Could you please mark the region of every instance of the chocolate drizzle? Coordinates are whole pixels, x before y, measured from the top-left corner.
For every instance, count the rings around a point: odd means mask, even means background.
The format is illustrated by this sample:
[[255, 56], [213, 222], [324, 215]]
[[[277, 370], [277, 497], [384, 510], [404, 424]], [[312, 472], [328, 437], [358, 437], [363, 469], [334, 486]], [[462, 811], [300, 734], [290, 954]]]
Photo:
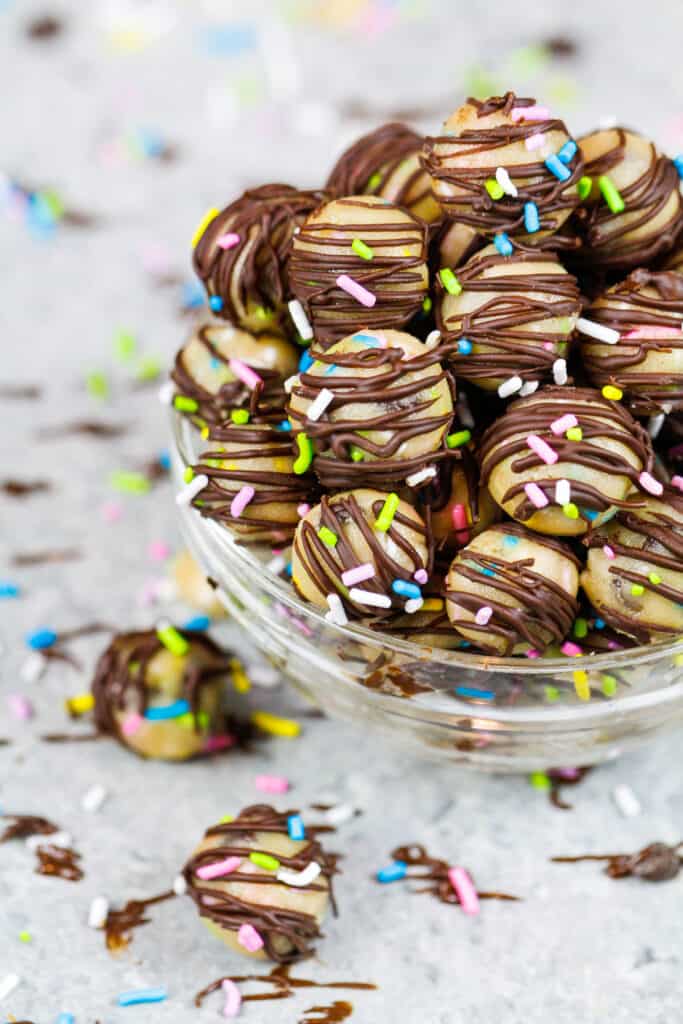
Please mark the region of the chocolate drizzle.
[[149, 907], [173, 898], [177, 895], [171, 889], [158, 895], [144, 899], [134, 899], [129, 901], [119, 910], [109, 910], [104, 924], [105, 941], [107, 949], [111, 951], [118, 951], [128, 946], [131, 942], [133, 930], [149, 922], [149, 917], [145, 916]]
[[72, 881], [79, 881], [85, 874], [77, 862], [81, 859], [81, 855], [72, 849], [54, 845], [47, 841], [45, 845], [39, 846], [36, 851], [38, 862], [36, 873]]
[[9, 820], [11, 824], [7, 824], [0, 836], [0, 844], [15, 839], [20, 839], [39, 834], [46, 835], [55, 834], [60, 828], [44, 817], [32, 815], [2, 814], [2, 821]]
[[[390, 854], [392, 860], [403, 862], [410, 868], [426, 868], [425, 872], [412, 871], [405, 876], [407, 881], [428, 883], [423, 887], [411, 890], [417, 894], [429, 893], [443, 903], [458, 905], [460, 900], [447, 875], [453, 865], [445, 860], [430, 856], [423, 845], [412, 843], [396, 847]], [[487, 891], [477, 891], [478, 899], [493, 899], [507, 901], [520, 901], [519, 897], [499, 892]]]
[[683, 849], [683, 842], [672, 846], [657, 841], [632, 854], [586, 855], [567, 857], [551, 857], [553, 863], [573, 863], [585, 861], [606, 861], [605, 873], [612, 879], [619, 879], [631, 876], [637, 877], [645, 881], [659, 882], [671, 880], [680, 873], [683, 858], [679, 852]]
[[242, 1002], [278, 1000], [293, 997], [298, 989], [322, 988], [327, 989], [343, 989], [363, 991], [373, 991], [377, 989], [376, 984], [360, 982], [336, 982], [322, 983], [291, 976], [291, 964], [278, 964], [266, 975], [242, 975], [221, 977], [210, 983], [195, 996], [195, 1006], [200, 1007], [207, 996], [221, 988], [223, 981], [231, 981], [236, 984], [255, 981], [272, 987], [269, 991], [254, 993], [242, 994]]

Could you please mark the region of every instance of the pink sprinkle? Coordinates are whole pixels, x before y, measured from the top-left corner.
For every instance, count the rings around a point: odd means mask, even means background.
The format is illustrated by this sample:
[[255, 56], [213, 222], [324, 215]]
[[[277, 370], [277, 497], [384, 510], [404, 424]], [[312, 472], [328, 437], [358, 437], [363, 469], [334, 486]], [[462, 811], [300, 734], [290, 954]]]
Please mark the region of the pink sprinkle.
[[375, 570], [373, 565], [369, 563], [364, 564], [346, 571], [341, 576], [342, 581], [345, 586], [350, 587], [367, 580], [373, 578], [375, 574]]
[[479, 902], [478, 895], [470, 875], [464, 868], [458, 866], [448, 869], [448, 878], [457, 896], [462, 909], [465, 914], [472, 915], [477, 915], [479, 912]]
[[121, 726], [121, 730], [124, 736], [131, 736], [137, 732], [143, 723], [143, 717], [135, 712], [126, 717]]
[[230, 507], [230, 513], [232, 518], [239, 518], [245, 510], [248, 505], [254, 497], [255, 491], [253, 487], [249, 485], [244, 485], [232, 500]]
[[148, 555], [151, 560], [155, 562], [160, 562], [165, 560], [171, 555], [171, 550], [169, 545], [162, 541], [152, 541], [148, 547]]
[[534, 151], [537, 149], [542, 147], [545, 143], [545, 137], [543, 133], [537, 133], [531, 136], [530, 136], [525, 139], [525, 146], [528, 151]]
[[117, 522], [123, 516], [123, 505], [118, 502], [107, 502], [101, 506], [101, 513], [102, 517], [106, 522], [111, 523]]
[[542, 346], [544, 350], [549, 351], [553, 351], [555, 350], [555, 346], [553, 342], [547, 341], [545, 342], [544, 342]]
[[233, 747], [236, 741], [234, 736], [229, 734], [219, 735], [207, 737], [202, 750], [206, 753], [211, 753], [216, 752]]
[[614, 640], [610, 640], [607, 645], [609, 650], [618, 650], [622, 649], [623, 645]]
[[468, 520], [465, 505], [457, 502], [453, 507], [451, 513], [451, 519], [454, 529], [459, 536], [456, 539], [460, 544], [465, 545], [469, 542]]
[[337, 286], [349, 294], [365, 307], [373, 307], [376, 302], [376, 296], [352, 278], [345, 274], [336, 277], [336, 282]]
[[233, 232], [229, 232], [222, 235], [217, 238], [216, 243], [220, 249], [227, 250], [233, 248], [240, 242], [240, 236]]
[[301, 503], [297, 508], [297, 512], [301, 518], [306, 516], [310, 510], [310, 505], [307, 503]]
[[252, 369], [241, 360], [236, 358], [229, 359], [229, 367], [236, 377], [252, 390], [262, 383], [262, 378]]
[[548, 465], [552, 465], [556, 463], [559, 457], [556, 451], [549, 446], [543, 439], [536, 435], [531, 434], [526, 437], [526, 442], [528, 446], [542, 461]]
[[236, 870], [241, 863], [242, 858], [237, 856], [232, 856], [220, 861], [214, 862], [197, 868], [196, 875], [203, 880], [209, 880], [230, 874]]
[[564, 780], [571, 781], [575, 781], [579, 779], [580, 775], [580, 768], [570, 767], [566, 768], [553, 769], [553, 775], [554, 775]]
[[683, 477], [679, 475], [676, 475], [671, 478], [671, 485], [682, 491], [683, 491]]
[[518, 122], [522, 120], [531, 121], [540, 121], [549, 120], [551, 116], [549, 108], [545, 106], [537, 105], [532, 105], [524, 107], [517, 107], [512, 109], [510, 115], [512, 122]]
[[667, 327], [653, 325], [651, 326], [642, 326], [621, 334], [621, 339], [652, 338], [665, 339], [680, 338], [680, 331]]
[[580, 646], [570, 641], [565, 641], [560, 648], [564, 655], [570, 657], [577, 657], [582, 655], [582, 650]]
[[603, 547], [603, 552], [608, 559], [614, 559], [616, 556], [614, 549], [606, 543]]
[[238, 932], [238, 943], [251, 952], [258, 952], [264, 945], [263, 939], [252, 925], [246, 923], [242, 924]]
[[220, 983], [225, 997], [225, 1002], [222, 1013], [224, 1017], [233, 1018], [238, 1016], [241, 1007], [242, 999], [240, 992], [236, 984], [231, 979], [227, 978]]
[[540, 657], [540, 653], [537, 649], [530, 648], [526, 653], [526, 657], [530, 659], [536, 659]]
[[566, 414], [554, 421], [550, 424], [550, 428], [553, 434], [560, 436], [566, 433], [566, 431], [575, 427], [578, 426], [578, 419], [572, 414]]
[[427, 571], [424, 569], [419, 569], [414, 573], [413, 577], [419, 585], [425, 585], [428, 581], [429, 577]]
[[489, 606], [482, 606], [477, 612], [475, 616], [475, 622], [479, 625], [486, 626], [491, 618], [494, 610]]
[[663, 492], [663, 485], [658, 481], [648, 472], [644, 471], [639, 475], [639, 482], [642, 488], [649, 493], [656, 496], [660, 496]]
[[11, 711], [17, 719], [27, 720], [33, 717], [34, 711], [32, 704], [28, 698], [19, 694], [9, 694], [7, 697], [7, 702]]
[[257, 775], [255, 781], [256, 788], [264, 792], [279, 794], [289, 791], [289, 782], [285, 777], [270, 775]]
[[531, 482], [524, 485], [524, 490], [527, 496], [536, 509], [540, 509], [546, 507], [549, 503], [548, 499], [542, 489], [535, 482]]

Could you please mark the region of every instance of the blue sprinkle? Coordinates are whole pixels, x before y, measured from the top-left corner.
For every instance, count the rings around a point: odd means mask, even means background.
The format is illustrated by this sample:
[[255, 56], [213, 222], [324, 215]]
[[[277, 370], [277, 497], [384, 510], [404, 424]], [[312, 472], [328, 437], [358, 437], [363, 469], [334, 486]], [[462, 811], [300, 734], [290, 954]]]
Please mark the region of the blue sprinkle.
[[162, 450], [158, 456], [158, 462], [161, 467], [166, 470], [170, 470], [171, 464], [170, 453], [166, 450]]
[[210, 359], [210, 368], [214, 371], [218, 371], [221, 367], [222, 364], [220, 360], [213, 355]]
[[285, 571], [291, 578], [293, 570], [292, 569], [292, 565], [291, 561], [289, 562], [288, 562], [285, 568]]
[[467, 355], [471, 354], [472, 350], [472, 343], [467, 339], [463, 338], [458, 341], [457, 347], [460, 354]]
[[336, 364], [332, 364], [325, 370], [325, 375], [328, 375], [333, 373], [337, 370], [337, 366]]
[[362, 343], [369, 347], [375, 348], [379, 347], [379, 340], [375, 336], [362, 333], [358, 333], [353, 336], [353, 340]]
[[300, 814], [293, 814], [288, 816], [287, 821], [288, 834], [289, 838], [295, 841], [300, 841], [305, 839], [305, 828], [303, 820]]
[[503, 540], [503, 545], [513, 547], [511, 546], [516, 546], [519, 542], [519, 537], [513, 535], [505, 534]]
[[26, 638], [26, 642], [29, 647], [35, 650], [41, 650], [53, 646], [57, 639], [57, 633], [49, 628], [40, 629], [28, 634]]
[[605, 621], [601, 618], [597, 618], [594, 623], [595, 629], [599, 630], [603, 630], [606, 625]]
[[545, 165], [552, 174], [561, 181], [565, 181], [571, 177], [571, 172], [559, 158], [555, 153], [545, 159]]
[[66, 1012], [61, 1012], [57, 1018], [55, 1024], [75, 1024], [75, 1017], [73, 1014]]
[[397, 579], [392, 582], [392, 588], [393, 592], [400, 596], [410, 599], [418, 599], [422, 596], [420, 587], [415, 584], [399, 579]]
[[463, 640], [459, 642], [459, 648], [461, 649], [465, 649], [471, 647], [471, 642], [464, 640]]
[[191, 631], [202, 632], [209, 628], [211, 621], [208, 615], [198, 615], [189, 619], [182, 627], [182, 629]]
[[501, 255], [506, 257], [512, 255], [513, 249], [513, 245], [505, 231], [494, 235], [494, 244], [497, 250]]
[[565, 164], [569, 164], [577, 152], [577, 144], [574, 140], [570, 139], [560, 149], [557, 154], [558, 159]]
[[165, 989], [161, 988], [149, 988], [124, 992], [119, 995], [117, 1001], [118, 1005], [122, 1007], [132, 1005], [161, 1002], [167, 998], [167, 993]]
[[540, 219], [537, 205], [533, 202], [526, 202], [524, 205], [524, 220], [525, 228], [528, 233], [536, 233], [540, 228]]
[[183, 698], [170, 704], [161, 706], [147, 708], [144, 715], [147, 720], [155, 721], [171, 719], [179, 717], [189, 712], [190, 708], [189, 702]]
[[193, 279], [184, 283], [182, 287], [182, 300], [184, 308], [198, 308], [203, 306], [205, 302], [205, 298], [203, 290], [200, 284], [197, 280]]
[[211, 309], [215, 312], [219, 312], [223, 307], [223, 300], [220, 296], [214, 295], [209, 298], [209, 305]]
[[407, 864], [402, 861], [395, 861], [390, 865], [377, 871], [377, 880], [382, 883], [388, 883], [400, 880], [406, 876], [407, 870]]
[[495, 577], [495, 572], [491, 569], [490, 568], [482, 567], [480, 570], [482, 574], [486, 576], [491, 578]]
[[673, 158], [673, 162], [678, 172], [679, 177], [683, 179], [683, 154], [680, 154]]
[[287, 420], [283, 420], [277, 425], [277, 429], [284, 431], [291, 431], [291, 423]]
[[0, 598], [14, 598], [19, 596], [20, 592], [19, 586], [8, 581], [0, 581]]
[[463, 686], [455, 687], [455, 694], [462, 697], [470, 698], [490, 700], [494, 698], [495, 695], [493, 691]]
[[594, 521], [598, 516], [599, 513], [596, 511], [584, 509], [581, 509], [581, 515], [590, 522]]
[[306, 372], [312, 365], [314, 361], [308, 349], [305, 349], [302, 353], [300, 358], [299, 365], [299, 372]]
[[228, 23], [210, 26], [202, 32], [202, 43], [204, 47], [211, 55], [233, 57], [252, 50], [256, 47], [258, 39], [256, 28], [252, 24], [236, 22], [232, 24]]

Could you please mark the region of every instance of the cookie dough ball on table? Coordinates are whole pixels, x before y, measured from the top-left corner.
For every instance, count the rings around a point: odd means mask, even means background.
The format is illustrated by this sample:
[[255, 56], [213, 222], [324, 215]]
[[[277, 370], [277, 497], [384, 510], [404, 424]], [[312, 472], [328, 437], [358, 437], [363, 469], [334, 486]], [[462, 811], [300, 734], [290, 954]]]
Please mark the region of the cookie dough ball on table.
[[579, 144], [585, 160], [584, 175], [591, 180], [591, 188], [580, 216], [579, 222], [585, 243], [581, 256], [589, 266], [609, 271], [623, 271], [650, 263], [654, 258], [670, 249], [682, 226], [682, 214], [678, 172], [672, 161], [660, 153], [652, 142], [637, 133], [619, 127], [596, 131], [580, 139]]
[[247, 541], [265, 541], [280, 542], [290, 539], [300, 518], [300, 507], [311, 499], [313, 491], [311, 478], [301, 467], [299, 458], [295, 453], [290, 432], [260, 423], [250, 423], [245, 425], [231, 424], [211, 430], [208, 438], [209, 446], [193, 470], [195, 476], [205, 475], [209, 483], [197, 494], [192, 503], [204, 516], [221, 522]]
[[538, 382], [555, 374], [558, 384], [566, 381], [566, 359], [569, 341], [581, 311], [579, 288], [576, 279], [564, 269], [557, 258], [551, 253], [514, 251], [511, 256], [502, 256], [492, 244], [475, 254], [455, 275], [447, 269], [440, 271], [437, 321], [444, 343], [455, 343], [449, 359], [458, 377], [469, 380], [485, 390], [496, 390], [516, 377], [524, 383]]
[[583, 160], [564, 124], [532, 99], [518, 97], [511, 91], [502, 96], [482, 101], [470, 98], [445, 121], [441, 136], [425, 139], [421, 162], [432, 178], [432, 190], [446, 217], [464, 224], [489, 237], [499, 235], [535, 241], [558, 230], [580, 201], [576, 186], [583, 172]]
[[287, 270], [293, 236], [310, 212], [325, 201], [325, 194], [319, 191], [302, 191], [285, 184], [269, 184], [247, 191], [222, 211], [210, 211], [198, 229], [193, 258], [194, 269], [206, 288], [211, 309], [220, 316], [248, 330], [257, 333], [282, 321], [287, 301], [291, 298], [287, 277]]
[[631, 508], [619, 510], [615, 518], [599, 530], [591, 532], [585, 541], [589, 548], [587, 565], [581, 577], [581, 585], [601, 617], [617, 631], [644, 643], [675, 638], [683, 634], [683, 493], [667, 487], [658, 498], [650, 497]]
[[327, 609], [332, 621], [343, 624], [347, 616], [355, 618], [382, 615], [398, 610], [417, 611], [420, 606], [422, 585], [427, 582], [431, 568], [430, 542], [424, 522], [414, 508], [395, 494], [365, 489], [325, 496], [301, 521], [296, 532], [292, 555], [292, 574], [294, 585], [301, 596], [316, 606]]
[[[286, 398], [283, 382], [296, 371], [299, 356], [295, 347], [279, 334], [267, 331], [257, 336], [230, 325], [204, 324], [198, 328], [186, 345], [178, 352], [171, 376], [176, 386], [175, 407], [195, 419], [209, 425], [228, 421], [233, 411], [246, 409], [252, 418], [281, 421]], [[250, 386], [247, 381], [255, 381], [256, 386]]]
[[683, 409], [683, 276], [671, 271], [655, 273], [643, 268], [632, 272], [626, 280], [610, 288], [585, 311], [580, 327], [583, 363], [592, 383], [599, 388], [608, 385], [616, 386], [625, 393], [625, 400], [634, 415], [657, 415]]
[[389, 487], [402, 481], [417, 486], [436, 474], [435, 461], [446, 454], [445, 438], [453, 418], [451, 383], [433, 351], [411, 335], [393, 330], [388, 330], [375, 334], [365, 331], [347, 337], [323, 352], [314, 351], [315, 360], [298, 378], [291, 391], [288, 413], [294, 431], [305, 435], [313, 445], [313, 468], [324, 487], [336, 490], [361, 484]]
[[196, 905], [201, 918], [212, 933], [237, 952], [262, 959], [267, 958], [282, 963], [291, 963], [313, 956], [314, 942], [321, 937], [320, 926], [330, 902], [334, 906], [331, 883], [336, 867], [336, 857], [324, 851], [316, 835], [316, 830], [304, 825], [298, 811], [279, 812], [266, 804], [246, 807], [234, 820], [228, 817], [209, 829], [183, 870], [188, 893]]
[[609, 400], [592, 388], [547, 387], [510, 405], [505, 413], [484, 434], [479, 451], [482, 479], [496, 502], [513, 518], [542, 533], [560, 536], [581, 535], [591, 526], [597, 526], [613, 513], [613, 506], [622, 504], [634, 486], [646, 489], [650, 486], [653, 457], [650, 439], [646, 432], [618, 402]]
[[289, 268], [290, 281], [293, 292], [302, 304], [313, 329], [316, 344], [323, 349], [356, 330], [400, 329], [421, 308], [428, 289], [426, 226], [400, 207], [376, 196], [341, 198], [325, 204], [309, 216], [294, 240]]
[[424, 139], [406, 125], [394, 122], [386, 124], [360, 138], [341, 155], [328, 178], [326, 189], [333, 194], [344, 196], [369, 194], [379, 196], [407, 209], [412, 215], [429, 223], [441, 218], [441, 209], [432, 196], [429, 175], [420, 167], [419, 156]]
[[552, 538], [537, 535], [517, 524], [506, 523], [494, 526], [482, 533], [458, 553], [451, 565], [446, 582], [446, 603], [450, 621], [458, 634], [486, 653], [506, 656], [531, 652], [542, 653], [550, 646], [561, 642], [569, 632], [578, 610], [579, 563], [568, 546]]
[[163, 622], [158, 629], [118, 634], [99, 659], [92, 685], [95, 702], [95, 719], [98, 729], [117, 738], [120, 743], [145, 758], [181, 761], [230, 745], [234, 741], [226, 733], [222, 704], [225, 682], [231, 670], [232, 655], [202, 633], [174, 628]]

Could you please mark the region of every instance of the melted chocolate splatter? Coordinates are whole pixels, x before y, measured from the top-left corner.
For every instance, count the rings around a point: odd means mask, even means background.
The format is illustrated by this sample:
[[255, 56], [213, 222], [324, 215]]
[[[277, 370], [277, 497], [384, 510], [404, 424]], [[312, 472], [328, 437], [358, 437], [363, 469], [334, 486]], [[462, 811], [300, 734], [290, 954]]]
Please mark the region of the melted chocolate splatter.
[[195, 997], [195, 1005], [199, 1008], [207, 995], [220, 989], [224, 980], [229, 980], [237, 984], [252, 981], [256, 981], [273, 987], [270, 991], [243, 995], [241, 1001], [260, 1001], [289, 998], [295, 994], [295, 990], [301, 988], [315, 988], [361, 990], [376, 990], [377, 986], [373, 983], [355, 982], [339, 982], [321, 983], [306, 979], [290, 977], [291, 965], [279, 964], [272, 969], [268, 975], [224, 976], [212, 982], [198, 993]]
[[[459, 904], [459, 898], [448, 877], [448, 872], [453, 865], [443, 859], [431, 857], [423, 846], [419, 844], [407, 844], [394, 849], [390, 855], [393, 860], [402, 861], [410, 867], [425, 867], [425, 871], [406, 874], [405, 879], [409, 881], [427, 882], [426, 887], [413, 889], [414, 893], [429, 893], [442, 902], [452, 904]], [[520, 901], [520, 897], [494, 891], [490, 892], [477, 891], [478, 899], [494, 899], [506, 901]]]
[[551, 783], [551, 787], [549, 793], [549, 799], [553, 806], [563, 810], [571, 810], [573, 806], [562, 799], [561, 792], [565, 786], [575, 786], [580, 784], [591, 769], [589, 766], [566, 769], [549, 769], [547, 773]]
[[575, 56], [579, 49], [579, 45], [576, 40], [567, 35], [559, 34], [550, 37], [543, 41], [541, 45], [552, 57], [563, 58], [567, 58]]
[[31, 815], [5, 814], [2, 819], [11, 819], [11, 822], [0, 835], [0, 843], [14, 839], [23, 838], [38, 834], [48, 835], [59, 831], [59, 827], [44, 817]]
[[13, 567], [33, 567], [51, 564], [55, 564], [78, 560], [82, 558], [82, 552], [76, 548], [65, 548], [63, 549], [49, 549], [33, 551], [19, 552], [15, 553], [11, 558], [10, 563]]
[[66, 733], [51, 733], [45, 734], [40, 737], [41, 741], [54, 744], [70, 742], [80, 742], [103, 739], [102, 733], [96, 732], [78, 734], [74, 733], [70, 734]]
[[299, 1024], [336, 1024], [345, 1020], [353, 1014], [353, 1005], [347, 1001], [335, 1001], [327, 1006], [315, 1006], [311, 1007], [305, 1011], [305, 1015], [299, 1019]]
[[82, 856], [72, 849], [53, 845], [48, 842], [43, 846], [39, 846], [36, 851], [38, 862], [36, 873], [57, 877], [71, 881], [79, 881], [85, 875], [78, 863]]
[[610, 878], [617, 879], [633, 876], [652, 882], [671, 880], [680, 873], [683, 857], [680, 852], [683, 848], [683, 841], [673, 846], [658, 842], [650, 844], [634, 854], [586, 855], [570, 857], [554, 857], [550, 860], [555, 863], [574, 863], [582, 861], [599, 861], [606, 862], [605, 872]]
[[145, 915], [148, 907], [175, 897], [175, 893], [171, 889], [158, 895], [144, 899], [136, 899], [128, 901], [121, 910], [109, 910], [104, 926], [105, 940], [107, 949], [113, 952], [118, 951], [128, 946], [132, 939], [132, 933], [134, 929], [149, 922], [150, 918]]
[[127, 424], [113, 423], [108, 423], [104, 421], [83, 419], [70, 422], [57, 426], [41, 428], [36, 432], [35, 437], [40, 440], [51, 440], [69, 436], [86, 436], [99, 439], [110, 439], [119, 437], [125, 434], [129, 428]]
[[45, 14], [32, 19], [26, 26], [25, 33], [28, 38], [34, 41], [45, 41], [54, 39], [64, 31], [64, 23], [57, 17], [49, 14]]
[[7, 497], [16, 498], [23, 498], [36, 493], [50, 491], [52, 486], [50, 482], [45, 480], [25, 481], [10, 478], [0, 482], [0, 489]]

